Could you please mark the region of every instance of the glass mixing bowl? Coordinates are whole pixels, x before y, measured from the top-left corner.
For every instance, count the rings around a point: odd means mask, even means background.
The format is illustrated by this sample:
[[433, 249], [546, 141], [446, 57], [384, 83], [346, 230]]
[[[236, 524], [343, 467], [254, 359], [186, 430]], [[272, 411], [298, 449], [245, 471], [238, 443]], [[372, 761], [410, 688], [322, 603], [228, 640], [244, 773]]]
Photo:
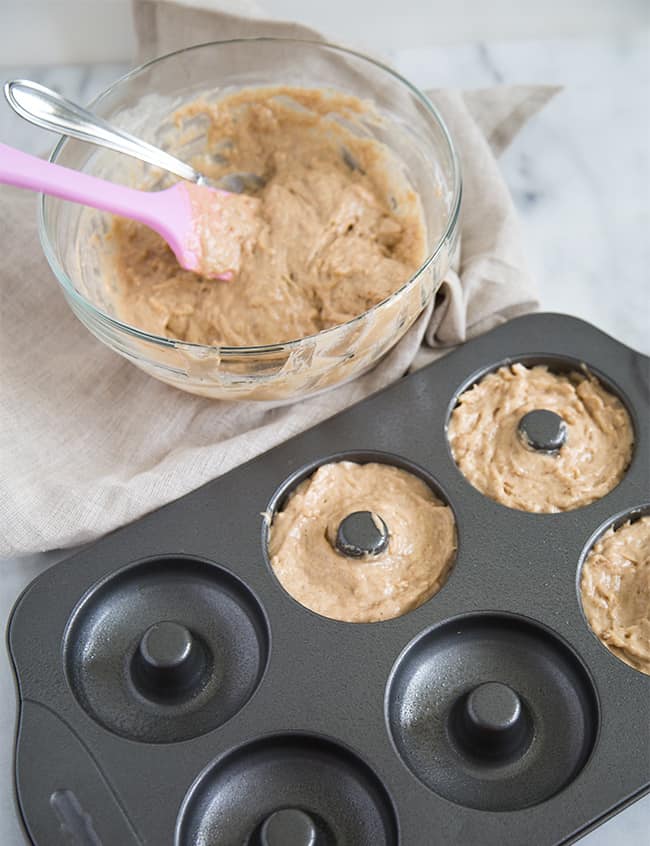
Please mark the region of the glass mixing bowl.
[[[262, 346], [235, 347], [199, 345], [150, 334], [119, 320], [111, 298], [116, 286], [109, 259], [111, 216], [48, 196], [41, 199], [40, 238], [47, 258], [74, 313], [97, 338], [154, 377], [183, 390], [213, 398], [256, 400], [294, 400], [338, 385], [368, 370], [400, 339], [431, 300], [443, 278], [456, 247], [461, 196], [461, 174], [455, 149], [440, 115], [425, 96], [395, 72], [369, 58], [334, 45], [289, 39], [255, 38], [209, 43], [185, 49], [149, 62], [119, 80], [93, 102], [91, 109], [111, 122], [187, 160], [207, 150], [206, 123], [196, 118], [180, 129], [171, 118], [177, 109], [197, 99], [212, 101], [243, 87], [283, 85], [327, 89], [351, 94], [371, 104], [375, 114], [341, 118], [348, 130], [380, 141], [399, 163], [403, 174], [420, 197], [427, 234], [426, 258], [420, 268], [392, 295], [355, 319], [305, 338]], [[59, 142], [50, 160], [125, 184], [159, 186], [167, 183], [159, 171], [133, 159], [69, 139]]]

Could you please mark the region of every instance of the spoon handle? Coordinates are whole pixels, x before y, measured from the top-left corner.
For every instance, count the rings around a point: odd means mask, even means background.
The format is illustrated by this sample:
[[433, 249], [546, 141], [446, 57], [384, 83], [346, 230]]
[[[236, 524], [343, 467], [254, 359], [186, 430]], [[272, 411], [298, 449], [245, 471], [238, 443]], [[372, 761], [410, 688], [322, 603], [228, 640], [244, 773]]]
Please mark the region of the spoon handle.
[[6, 99], [15, 112], [28, 121], [43, 128], [60, 133], [128, 155], [163, 169], [192, 182], [201, 183], [202, 177], [194, 168], [172, 155], [122, 130], [114, 128], [102, 119], [42, 85], [26, 80], [15, 80], [5, 83], [4, 90]]

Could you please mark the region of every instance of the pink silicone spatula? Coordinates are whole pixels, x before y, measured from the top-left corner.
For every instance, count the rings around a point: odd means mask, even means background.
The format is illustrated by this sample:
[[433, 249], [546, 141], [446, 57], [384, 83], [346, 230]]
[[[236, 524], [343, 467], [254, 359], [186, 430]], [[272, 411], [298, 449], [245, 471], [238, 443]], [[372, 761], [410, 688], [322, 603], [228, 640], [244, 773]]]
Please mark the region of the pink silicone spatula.
[[150, 192], [129, 188], [43, 160], [6, 145], [0, 143], [0, 182], [40, 192], [85, 205], [143, 223], [161, 235], [170, 246], [182, 267], [213, 278], [230, 279], [239, 272], [243, 252], [253, 246], [259, 227], [259, 199], [181, 181], [168, 189]]

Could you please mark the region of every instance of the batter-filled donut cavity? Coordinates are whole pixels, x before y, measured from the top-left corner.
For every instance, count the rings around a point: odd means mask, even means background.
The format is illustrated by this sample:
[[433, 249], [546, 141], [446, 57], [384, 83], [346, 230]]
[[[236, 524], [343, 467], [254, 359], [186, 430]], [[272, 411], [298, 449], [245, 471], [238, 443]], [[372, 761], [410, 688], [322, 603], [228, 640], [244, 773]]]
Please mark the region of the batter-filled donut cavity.
[[592, 630], [609, 651], [631, 667], [650, 676], [650, 506], [641, 512], [616, 521], [599, 537], [586, 556], [580, 573], [580, 596], [585, 617]]
[[623, 478], [632, 458], [634, 443], [634, 430], [630, 416], [622, 401], [587, 369], [560, 370], [543, 363], [528, 365], [520, 362], [501, 366], [461, 393], [450, 416], [447, 429], [450, 449], [458, 467], [468, 481], [484, 495], [510, 508], [539, 513], [568, 511], [588, 505], [609, 493]]
[[457, 543], [456, 525], [452, 510], [419, 475], [401, 467], [378, 461], [337, 460], [322, 464], [296, 487], [270, 518], [267, 549], [270, 565], [283, 588], [302, 605], [325, 617], [348, 622], [376, 622], [400, 616], [418, 607], [432, 597], [444, 585], [455, 558]]

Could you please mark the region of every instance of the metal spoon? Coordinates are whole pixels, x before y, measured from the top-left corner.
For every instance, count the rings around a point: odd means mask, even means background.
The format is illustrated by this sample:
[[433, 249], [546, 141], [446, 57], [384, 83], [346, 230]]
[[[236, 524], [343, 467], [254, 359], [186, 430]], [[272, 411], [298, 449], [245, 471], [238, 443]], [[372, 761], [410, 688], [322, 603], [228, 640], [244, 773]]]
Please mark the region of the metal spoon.
[[253, 192], [264, 186], [264, 180], [255, 173], [235, 173], [226, 175], [216, 180], [209, 179], [178, 158], [122, 130], [113, 127], [106, 121], [44, 86], [28, 80], [16, 80], [4, 83], [4, 92], [8, 103], [19, 116], [40, 127], [128, 155], [153, 165], [199, 185], [214, 187], [234, 193]]

